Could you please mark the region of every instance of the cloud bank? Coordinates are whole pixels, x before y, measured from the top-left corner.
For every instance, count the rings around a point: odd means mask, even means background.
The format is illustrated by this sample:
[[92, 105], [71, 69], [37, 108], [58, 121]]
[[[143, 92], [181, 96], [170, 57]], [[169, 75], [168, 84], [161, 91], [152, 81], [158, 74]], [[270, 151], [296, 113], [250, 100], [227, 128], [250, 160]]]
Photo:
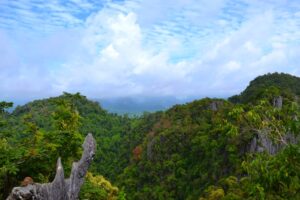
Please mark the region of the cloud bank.
[[152, 0], [99, 1], [85, 0], [53, 1], [46, 3], [38, 0], [18, 1], [0, 1], [0, 50], [1, 54], [0, 67], [1, 72], [0, 99], [22, 98], [37, 98], [58, 95], [63, 91], [80, 92], [90, 97], [97, 98], [133, 96], [171, 96], [180, 97], [199, 96], [224, 97], [239, 93], [255, 76], [276, 71], [300, 75], [299, 61], [300, 45], [300, 2], [290, 0], [280, 1], [218, 0], [214, 1], [190, 0], [168, 0], [164, 1]]

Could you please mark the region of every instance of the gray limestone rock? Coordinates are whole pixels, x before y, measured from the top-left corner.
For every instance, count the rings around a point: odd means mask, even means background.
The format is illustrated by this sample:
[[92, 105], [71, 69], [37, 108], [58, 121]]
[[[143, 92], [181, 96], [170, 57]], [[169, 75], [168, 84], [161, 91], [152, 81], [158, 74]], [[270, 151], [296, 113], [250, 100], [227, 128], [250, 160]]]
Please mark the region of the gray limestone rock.
[[272, 139], [267, 136], [267, 134], [262, 131], [261, 130], [251, 141], [249, 147], [249, 151], [253, 153], [258, 152], [266, 152], [272, 155], [276, 154], [288, 144], [295, 144], [300, 141], [300, 135], [297, 136], [291, 133], [288, 133], [284, 135], [282, 139], [283, 141], [284, 142], [277, 143], [273, 141], [272, 140]]
[[283, 97], [282, 96], [278, 96], [279, 97], [275, 97], [273, 100], [273, 106], [277, 108], [282, 108], [283, 101]]
[[210, 110], [215, 111], [217, 111], [222, 107], [223, 103], [224, 102], [220, 101], [215, 100], [211, 102], [209, 106]]
[[96, 148], [96, 144], [95, 140], [91, 134], [88, 134], [85, 139], [83, 146], [84, 151], [81, 158], [78, 162], [74, 162], [72, 167], [71, 174], [69, 179], [64, 179], [64, 172], [63, 167], [61, 163], [61, 159], [58, 158], [56, 171], [56, 175], [52, 183], [40, 184], [36, 183], [30, 184], [25, 187], [15, 187], [12, 191], [7, 200], [53, 200], [74, 200], [78, 199], [79, 192], [82, 185], [84, 181], [84, 178], [91, 163], [95, 154]]

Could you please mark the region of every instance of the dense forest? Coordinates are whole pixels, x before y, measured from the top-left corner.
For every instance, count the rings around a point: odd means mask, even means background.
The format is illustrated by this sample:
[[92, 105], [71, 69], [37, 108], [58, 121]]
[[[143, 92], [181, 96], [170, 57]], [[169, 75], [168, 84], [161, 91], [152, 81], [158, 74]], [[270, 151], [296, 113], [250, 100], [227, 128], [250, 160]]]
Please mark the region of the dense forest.
[[[31, 176], [35, 182], [49, 182], [54, 178], [56, 159], [60, 156], [65, 167], [69, 165], [81, 155], [81, 145], [84, 137], [89, 133], [93, 134], [97, 142], [97, 152], [80, 194], [80, 199], [103, 200], [166, 200], [170, 199], [183, 200], [231, 200], [246, 199], [250, 200], [263, 199], [271, 200], [300, 199], [300, 99], [300, 78], [286, 74], [274, 73], [256, 77], [241, 94], [225, 99], [205, 98], [181, 105], [176, 105], [167, 110], [153, 113], [145, 113], [141, 116], [132, 117], [108, 113], [96, 102], [91, 101], [79, 93], [73, 94], [65, 93], [60, 96], [31, 102], [15, 108], [11, 113], [7, 110], [14, 105], [9, 102], [0, 102], [0, 199], [5, 199], [13, 187], [21, 184], [24, 177]], [[70, 168], [66, 168], [66, 174], [70, 173]]]

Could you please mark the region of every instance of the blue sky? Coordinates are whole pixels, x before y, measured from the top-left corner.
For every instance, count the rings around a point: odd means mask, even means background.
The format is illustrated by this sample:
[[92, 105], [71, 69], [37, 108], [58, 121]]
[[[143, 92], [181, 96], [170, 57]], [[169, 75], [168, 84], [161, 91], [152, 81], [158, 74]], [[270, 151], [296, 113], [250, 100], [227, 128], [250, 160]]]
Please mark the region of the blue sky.
[[163, 0], [102, 0], [53, 0], [49, 1], [35, 0], [0, 0], [0, 79], [0, 98], [5, 100], [38, 98], [59, 95], [62, 91], [79, 92], [92, 98], [100, 98], [134, 96], [174, 96], [180, 98], [192, 96], [227, 97], [242, 91], [252, 79], [265, 73], [278, 71], [300, 76], [300, 0]]

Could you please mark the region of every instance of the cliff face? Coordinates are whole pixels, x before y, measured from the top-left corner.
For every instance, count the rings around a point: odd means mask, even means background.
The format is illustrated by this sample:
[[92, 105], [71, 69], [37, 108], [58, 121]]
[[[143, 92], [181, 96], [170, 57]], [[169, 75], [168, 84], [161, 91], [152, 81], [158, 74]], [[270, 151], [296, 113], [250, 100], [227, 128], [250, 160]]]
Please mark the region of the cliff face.
[[[266, 152], [272, 155], [276, 154], [286, 146], [290, 144], [295, 144], [299, 142], [300, 140], [300, 135], [296, 135], [290, 132], [287, 133], [282, 136], [279, 141], [275, 141], [271, 138], [268, 130], [260, 130], [253, 138], [250, 143], [249, 146], [248, 151], [252, 153], [261, 152]], [[273, 107], [277, 109], [281, 109], [283, 105], [283, 98], [282, 96], [278, 96], [273, 98]], [[295, 121], [298, 118], [294, 118]]]
[[268, 135], [266, 132], [267, 131], [260, 131], [251, 141], [249, 145], [249, 152], [253, 153], [262, 152], [266, 152], [272, 155], [274, 155], [280, 151], [286, 146], [289, 144], [295, 144], [299, 142], [300, 140], [300, 135], [297, 136], [291, 133], [289, 133], [285, 134], [282, 138], [282, 141], [278, 142], [273, 141]]

